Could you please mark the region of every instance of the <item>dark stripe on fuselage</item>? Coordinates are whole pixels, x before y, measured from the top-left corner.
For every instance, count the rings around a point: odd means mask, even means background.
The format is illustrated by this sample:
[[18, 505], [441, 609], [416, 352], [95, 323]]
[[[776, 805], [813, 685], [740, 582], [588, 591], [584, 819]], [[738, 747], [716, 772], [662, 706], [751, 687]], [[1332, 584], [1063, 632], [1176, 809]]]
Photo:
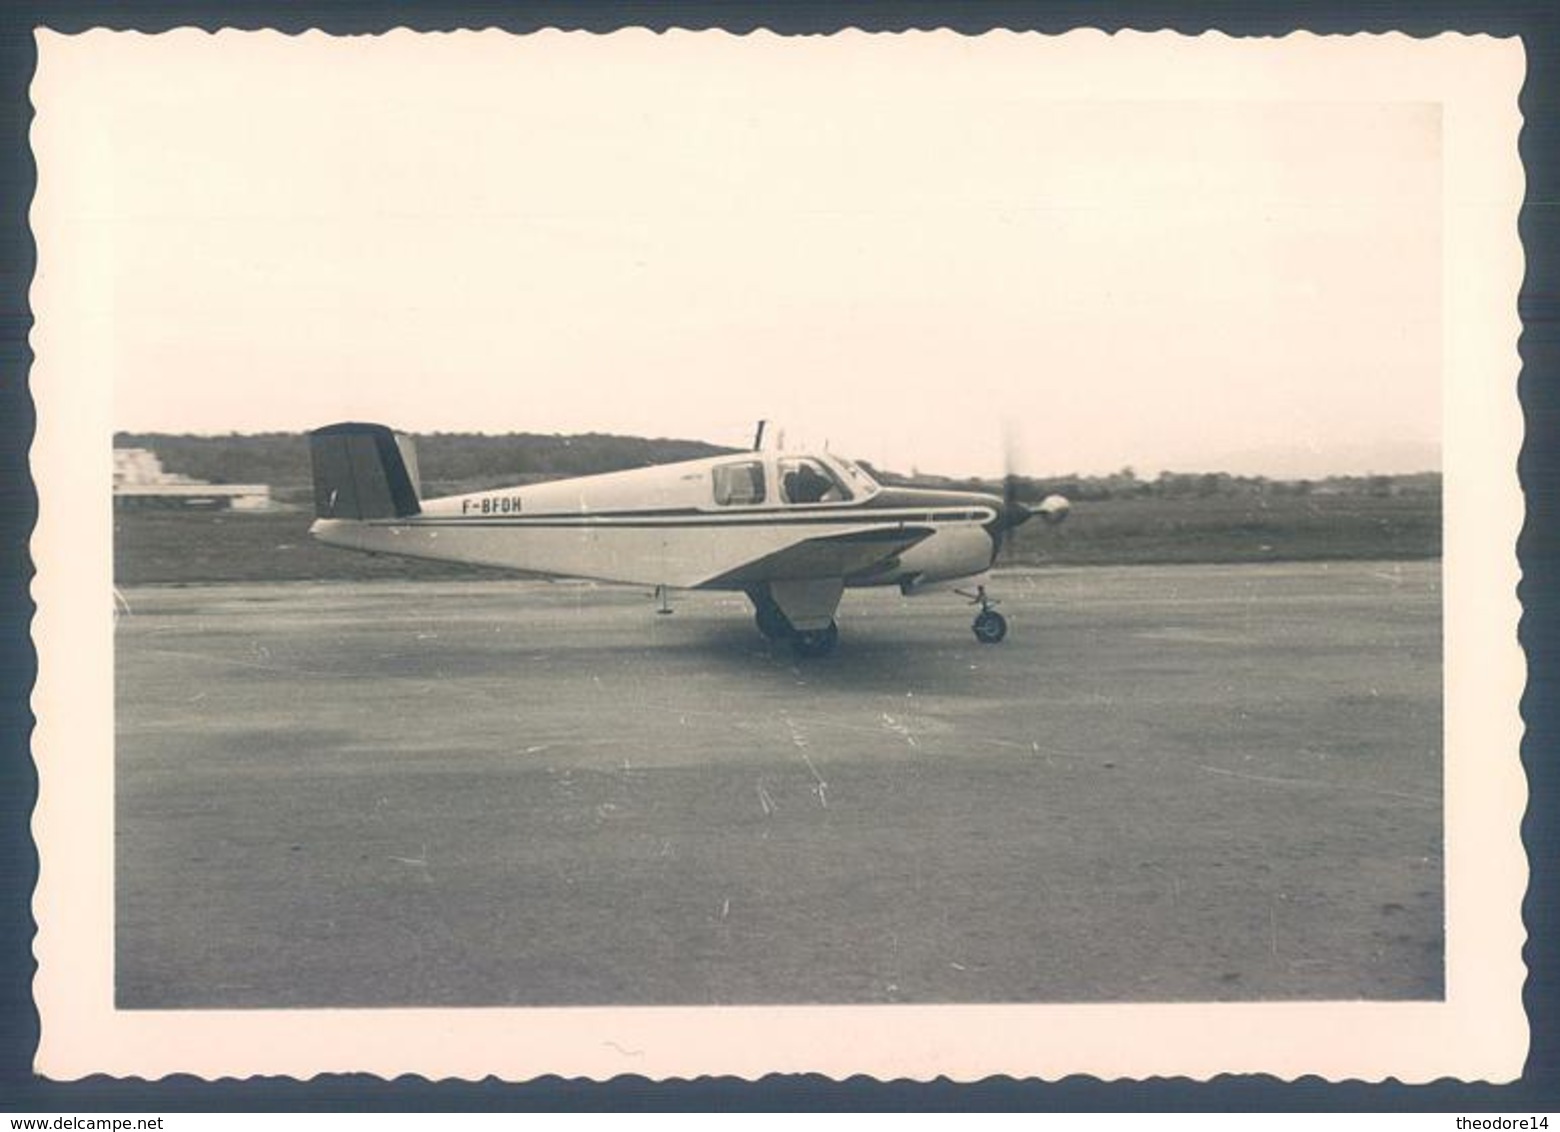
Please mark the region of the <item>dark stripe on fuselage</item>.
[[391, 526], [429, 526], [471, 528], [702, 528], [730, 526], [831, 526], [868, 524], [953, 522], [986, 523], [993, 517], [988, 508], [953, 511], [868, 512], [857, 507], [827, 514], [748, 511], [726, 515], [697, 512], [637, 512], [570, 515], [547, 514], [534, 516], [418, 516], [405, 519], [372, 520], [372, 525]]
[[680, 508], [616, 510], [578, 514], [547, 512], [537, 514], [471, 515], [467, 514], [444, 516], [424, 514], [413, 523], [391, 522], [380, 525], [432, 525], [462, 527], [698, 527], [789, 524], [802, 525], [834, 525], [864, 522], [978, 522], [990, 525], [1000, 516], [1000, 500], [979, 494], [896, 488], [884, 488], [866, 500], [843, 503], [736, 508], [726, 511]]

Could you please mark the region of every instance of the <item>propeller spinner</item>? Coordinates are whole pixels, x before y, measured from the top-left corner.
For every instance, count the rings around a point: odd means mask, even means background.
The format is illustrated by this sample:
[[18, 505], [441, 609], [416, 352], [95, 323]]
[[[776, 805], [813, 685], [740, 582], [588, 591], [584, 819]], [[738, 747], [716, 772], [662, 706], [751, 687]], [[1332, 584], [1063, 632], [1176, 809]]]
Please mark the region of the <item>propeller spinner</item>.
[[1004, 478], [1002, 502], [998, 520], [991, 526], [995, 545], [994, 557], [1000, 553], [1012, 530], [1036, 516], [1049, 525], [1056, 525], [1065, 520], [1070, 511], [1070, 501], [1064, 496], [1054, 493], [1046, 496], [1038, 505], [1031, 507], [1018, 499], [1019, 477], [1010, 472]]

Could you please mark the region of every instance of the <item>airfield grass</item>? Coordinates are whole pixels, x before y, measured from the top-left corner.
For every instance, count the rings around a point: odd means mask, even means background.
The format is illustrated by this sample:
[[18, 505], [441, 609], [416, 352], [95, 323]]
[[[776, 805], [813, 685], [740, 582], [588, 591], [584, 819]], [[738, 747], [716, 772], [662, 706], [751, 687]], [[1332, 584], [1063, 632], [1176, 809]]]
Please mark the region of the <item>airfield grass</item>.
[[1052, 529], [1035, 520], [1018, 529], [1004, 559], [1016, 565], [1107, 565], [1346, 560], [1413, 560], [1439, 557], [1441, 550], [1441, 508], [1438, 496], [1409, 495], [1395, 496], [1341, 495], [1279, 496], [1238, 495], [1164, 499], [1134, 498], [1075, 504], [1068, 522]]
[[[1006, 565], [1078, 565], [1266, 562], [1356, 559], [1403, 560], [1434, 558], [1440, 554], [1440, 504], [1435, 496], [1314, 496], [1306, 497], [1237, 496], [1177, 499], [1126, 499], [1079, 503], [1067, 523], [1053, 529], [1036, 520], [1019, 529], [1001, 560]], [[450, 579], [512, 576], [507, 572], [467, 566], [365, 555], [323, 546], [306, 533], [313, 517], [304, 510], [242, 513], [237, 511], [124, 511], [115, 515], [115, 577], [119, 585], [305, 580]]]

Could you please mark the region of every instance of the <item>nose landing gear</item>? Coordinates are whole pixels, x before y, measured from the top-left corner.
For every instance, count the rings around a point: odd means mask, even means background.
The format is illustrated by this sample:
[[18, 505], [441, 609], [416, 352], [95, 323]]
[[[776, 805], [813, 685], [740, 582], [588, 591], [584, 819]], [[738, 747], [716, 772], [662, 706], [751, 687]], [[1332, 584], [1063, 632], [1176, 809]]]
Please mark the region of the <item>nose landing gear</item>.
[[1007, 620], [994, 610], [997, 600], [988, 596], [984, 586], [979, 586], [973, 594], [962, 590], [957, 592], [970, 599], [971, 603], [980, 605], [980, 610], [972, 624], [972, 629], [976, 638], [980, 643], [989, 645], [998, 643], [1005, 638], [1007, 631]]
[[995, 644], [1004, 639], [1007, 631], [1007, 620], [1000, 614], [991, 610], [983, 610], [973, 621], [972, 628], [977, 640], [984, 644]]

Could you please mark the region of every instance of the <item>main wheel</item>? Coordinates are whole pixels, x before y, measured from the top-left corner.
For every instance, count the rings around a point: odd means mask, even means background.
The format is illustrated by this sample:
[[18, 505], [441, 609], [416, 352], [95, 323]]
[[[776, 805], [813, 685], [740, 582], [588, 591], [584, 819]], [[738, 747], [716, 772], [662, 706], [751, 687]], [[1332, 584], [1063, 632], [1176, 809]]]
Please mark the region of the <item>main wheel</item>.
[[986, 610], [977, 615], [972, 625], [973, 631], [978, 641], [984, 644], [995, 644], [1004, 639], [1007, 631], [1007, 622], [1002, 615], [991, 610]]
[[758, 608], [755, 615], [756, 625], [762, 635], [770, 641], [790, 639], [794, 632], [789, 622], [776, 605], [765, 605]]
[[792, 648], [799, 657], [814, 657], [823, 656], [833, 651], [838, 641], [838, 624], [831, 620], [828, 626], [821, 630], [797, 631], [792, 637]]

